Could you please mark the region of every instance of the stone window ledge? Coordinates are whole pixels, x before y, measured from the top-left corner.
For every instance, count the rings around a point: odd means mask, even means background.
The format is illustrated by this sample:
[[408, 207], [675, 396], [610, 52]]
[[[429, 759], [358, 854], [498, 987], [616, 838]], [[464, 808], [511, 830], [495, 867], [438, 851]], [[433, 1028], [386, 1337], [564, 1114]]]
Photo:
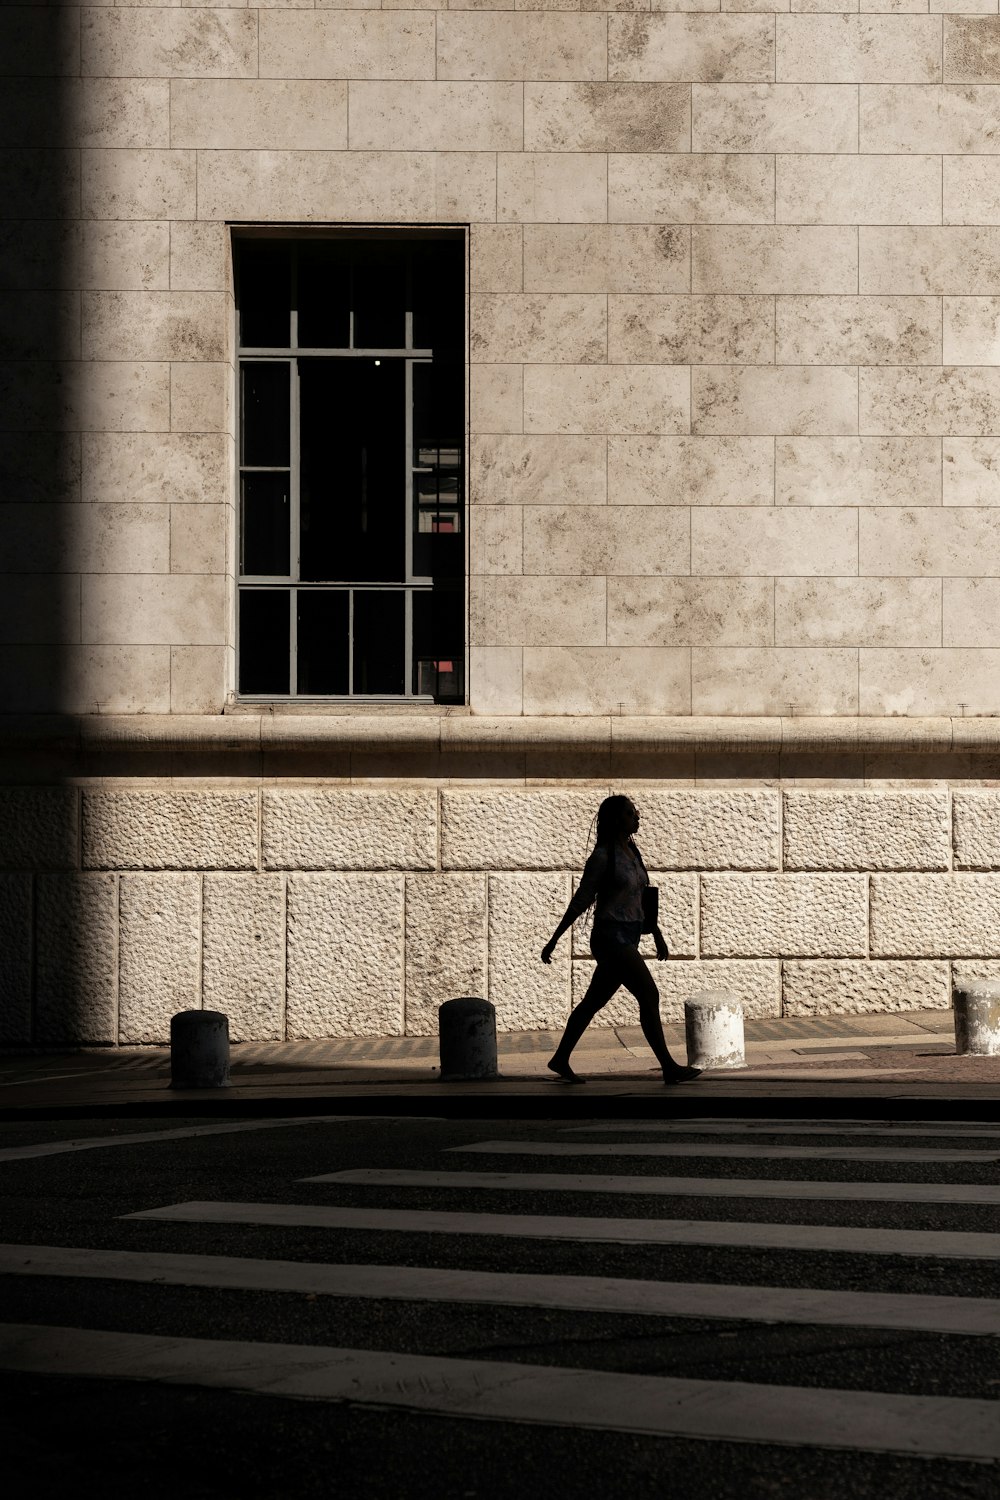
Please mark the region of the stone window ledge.
[[66, 752], [115, 751], [168, 753], [301, 751], [412, 754], [542, 751], [593, 754], [620, 752], [660, 755], [687, 751], [730, 754], [797, 751], [814, 753], [891, 751], [918, 754], [988, 753], [1000, 751], [1000, 717], [968, 718], [607, 717], [521, 717], [413, 715], [275, 715], [265, 712], [234, 715], [0, 716], [0, 751], [40, 750]]

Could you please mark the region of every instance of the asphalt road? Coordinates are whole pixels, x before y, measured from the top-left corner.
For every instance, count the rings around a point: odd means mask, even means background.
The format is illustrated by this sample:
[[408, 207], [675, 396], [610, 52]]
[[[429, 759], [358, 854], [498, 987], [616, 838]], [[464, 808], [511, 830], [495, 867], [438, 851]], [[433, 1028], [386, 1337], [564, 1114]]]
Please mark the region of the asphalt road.
[[[219, 1133], [217, 1120], [34, 1122], [0, 1128], [0, 1239], [4, 1244], [211, 1257], [219, 1267], [237, 1259], [587, 1278], [871, 1294], [997, 1299], [997, 1258], [813, 1248], [755, 1248], [745, 1242], [753, 1225], [815, 1226], [819, 1242], [836, 1228], [998, 1235], [1000, 1208], [990, 1202], [891, 1202], [824, 1198], [820, 1187], [791, 1198], [571, 1191], [306, 1182], [307, 1177], [353, 1169], [574, 1174], [823, 1183], [947, 1184], [988, 1189], [1000, 1183], [1000, 1131], [950, 1138], [878, 1124], [862, 1137], [831, 1121], [828, 1134], [754, 1133], [755, 1144], [890, 1152], [986, 1152], [987, 1160], [960, 1161], [743, 1156], [740, 1130], [659, 1134], [647, 1122], [590, 1133], [546, 1122], [408, 1119], [260, 1122]], [[138, 1492], [147, 1497], [510, 1497], [552, 1492], [562, 1496], [789, 1497], [824, 1500], [870, 1493], [886, 1497], [997, 1496], [1000, 1463], [969, 1458], [854, 1450], [850, 1423], [837, 1446], [811, 1439], [811, 1417], [775, 1437], [764, 1423], [761, 1441], [601, 1429], [601, 1417], [567, 1427], [541, 1402], [536, 1420], [477, 1420], [455, 1410], [415, 1411], [362, 1396], [361, 1404], [275, 1395], [163, 1378], [112, 1379], [99, 1355], [93, 1375], [67, 1374], [65, 1360], [45, 1354], [27, 1371], [0, 1358], [7, 1495], [38, 1500], [76, 1490], [86, 1474], [109, 1496]], [[140, 1259], [135, 1281], [107, 1275], [0, 1274], [3, 1324], [60, 1328], [190, 1340], [390, 1352], [416, 1358], [705, 1382], [707, 1407], [728, 1412], [734, 1387], [784, 1388], [822, 1416], [838, 1392], [896, 1396], [994, 1403], [1000, 1432], [1000, 1337], [930, 1331], [916, 1314], [905, 1328], [734, 1316], [697, 1316], [235, 1287], [166, 1283]], [[126, 1217], [191, 1202], [655, 1221], [732, 1227], [731, 1244], [616, 1243], [463, 1232]], [[508, 1142], [731, 1144], [731, 1156], [559, 1156], [449, 1152], [486, 1140]], [[17, 1157], [17, 1147], [104, 1141], [98, 1148]], [[610, 1402], [608, 1421], [628, 1421], [628, 1404]], [[214, 1132], [169, 1139], [164, 1132], [204, 1127]], [[574, 1397], [563, 1410], [567, 1420], [582, 1419]]]

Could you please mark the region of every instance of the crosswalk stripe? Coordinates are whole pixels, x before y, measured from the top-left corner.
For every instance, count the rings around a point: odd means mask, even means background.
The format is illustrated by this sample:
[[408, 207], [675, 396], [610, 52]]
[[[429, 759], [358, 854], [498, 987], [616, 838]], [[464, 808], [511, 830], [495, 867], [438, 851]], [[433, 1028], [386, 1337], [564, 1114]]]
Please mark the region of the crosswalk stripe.
[[399, 1266], [335, 1264], [170, 1253], [116, 1251], [30, 1245], [0, 1245], [0, 1274], [104, 1279], [132, 1282], [362, 1298], [485, 1304], [655, 1316], [876, 1328], [984, 1337], [1000, 1334], [1000, 1301], [991, 1299], [674, 1282], [564, 1275], [542, 1275]]
[[879, 1148], [864, 1148], [813, 1146], [774, 1146], [757, 1143], [745, 1144], [658, 1142], [544, 1142], [517, 1140], [489, 1140], [444, 1148], [450, 1152], [519, 1155], [586, 1156], [695, 1157], [704, 1158], [833, 1161], [898, 1164], [1000, 1163], [1000, 1151], [890, 1150]]
[[328, 1206], [269, 1203], [190, 1201], [125, 1215], [126, 1219], [235, 1224], [341, 1230], [349, 1229], [419, 1233], [466, 1234], [613, 1243], [730, 1246], [741, 1249], [786, 1249], [994, 1260], [1000, 1258], [1000, 1233], [900, 1230], [804, 1225], [781, 1225], [734, 1221], [661, 1220], [449, 1212], [426, 1210], [357, 1209]]
[[773, 1180], [760, 1179], [633, 1176], [585, 1174], [430, 1171], [402, 1169], [350, 1169], [302, 1178], [307, 1182], [381, 1186], [492, 1189], [511, 1191], [561, 1191], [706, 1197], [763, 1198], [803, 1201], [830, 1200], [876, 1202], [955, 1203], [975, 1205], [1000, 1205], [1000, 1186], [959, 1184]]
[[890, 1121], [843, 1125], [832, 1121], [826, 1124], [795, 1124], [741, 1120], [731, 1121], [674, 1118], [668, 1121], [621, 1121], [559, 1128], [559, 1135], [582, 1135], [647, 1133], [652, 1134], [670, 1133], [708, 1135], [777, 1135], [800, 1136], [822, 1135], [906, 1137], [963, 1139], [994, 1138], [1000, 1141], [1000, 1127], [962, 1125], [946, 1126], [899, 1126]]
[[369, 1405], [477, 1419], [637, 1433], [983, 1460], [1000, 1458], [1000, 1426], [995, 1402], [627, 1374], [435, 1356], [419, 1356], [307, 1345], [267, 1344], [11, 1324], [0, 1326], [0, 1365], [10, 1371], [165, 1382], [313, 1400]]
[[24, 1160], [90, 1150], [149, 1144], [197, 1137], [302, 1126], [320, 1123], [346, 1123], [353, 1120], [397, 1117], [319, 1115], [288, 1118], [257, 1120], [245, 1120], [220, 1124], [67, 1140], [0, 1149], [0, 1161]]

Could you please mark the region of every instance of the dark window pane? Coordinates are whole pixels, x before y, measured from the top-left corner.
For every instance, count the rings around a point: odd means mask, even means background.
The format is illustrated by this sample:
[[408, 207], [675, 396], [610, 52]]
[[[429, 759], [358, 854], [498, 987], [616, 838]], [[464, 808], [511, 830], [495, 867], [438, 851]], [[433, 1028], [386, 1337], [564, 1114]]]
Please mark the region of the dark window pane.
[[239, 596], [240, 693], [287, 695], [289, 690], [289, 591], [279, 590], [241, 590]]
[[297, 596], [297, 661], [298, 693], [313, 695], [346, 695], [349, 691], [349, 595], [345, 592], [299, 590]]
[[328, 240], [308, 242], [300, 246], [298, 266], [298, 347], [325, 348], [349, 348], [351, 264], [352, 244], [348, 241]]
[[464, 621], [465, 617], [464, 588], [460, 582], [452, 587], [436, 588], [432, 591], [415, 593], [413, 599], [414, 689], [421, 694], [431, 693], [438, 702], [464, 702]]
[[384, 349], [405, 347], [406, 277], [407, 246], [388, 242], [354, 242], [354, 347], [358, 349]]
[[288, 349], [290, 342], [290, 246], [285, 242], [247, 240], [239, 242], [237, 263], [238, 269], [237, 295], [239, 308], [240, 342], [243, 347]]
[[385, 591], [358, 592], [354, 593], [353, 645], [354, 653], [354, 694], [374, 694], [399, 695], [405, 692], [404, 594]]
[[433, 466], [430, 472], [420, 472], [415, 475], [413, 568], [415, 577], [460, 577], [464, 570], [465, 546], [462, 523], [463, 515], [460, 470]]
[[289, 474], [255, 473], [241, 476], [241, 572], [246, 575], [266, 575], [287, 576], [289, 572], [290, 548], [289, 513]]
[[301, 441], [300, 501], [301, 513], [300, 563], [302, 579], [317, 581], [402, 581], [405, 569], [405, 497], [406, 475], [404, 411], [405, 372], [402, 360], [301, 360], [299, 364]]
[[435, 357], [459, 360], [463, 358], [465, 314], [465, 250], [462, 240], [432, 240], [414, 244], [412, 274], [413, 347], [433, 349]]
[[461, 364], [434, 361], [413, 363], [413, 412], [414, 464], [418, 466], [458, 467], [462, 461], [465, 404], [463, 370]]
[[241, 367], [241, 431], [242, 463], [247, 466], [265, 466], [281, 467], [289, 465], [289, 364], [281, 362], [262, 363], [244, 362]]

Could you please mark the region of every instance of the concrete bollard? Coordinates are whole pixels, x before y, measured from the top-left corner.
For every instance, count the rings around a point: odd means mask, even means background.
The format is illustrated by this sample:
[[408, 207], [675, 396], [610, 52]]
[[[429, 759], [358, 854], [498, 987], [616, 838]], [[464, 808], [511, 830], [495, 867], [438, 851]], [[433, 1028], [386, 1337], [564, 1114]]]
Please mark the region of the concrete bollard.
[[438, 1009], [441, 1081], [450, 1082], [497, 1079], [498, 1075], [495, 1007], [482, 998], [464, 997], [444, 1002]]
[[1000, 985], [984, 983], [954, 989], [953, 997], [956, 1052], [960, 1054], [1000, 1056]]
[[171, 1089], [203, 1089], [229, 1086], [230, 1047], [227, 1015], [214, 1011], [188, 1010], [172, 1016], [170, 1030], [171, 1058]]
[[735, 1069], [745, 1067], [743, 1010], [735, 995], [723, 990], [711, 990], [698, 993], [685, 1002], [685, 1034], [688, 1065], [704, 1069]]

